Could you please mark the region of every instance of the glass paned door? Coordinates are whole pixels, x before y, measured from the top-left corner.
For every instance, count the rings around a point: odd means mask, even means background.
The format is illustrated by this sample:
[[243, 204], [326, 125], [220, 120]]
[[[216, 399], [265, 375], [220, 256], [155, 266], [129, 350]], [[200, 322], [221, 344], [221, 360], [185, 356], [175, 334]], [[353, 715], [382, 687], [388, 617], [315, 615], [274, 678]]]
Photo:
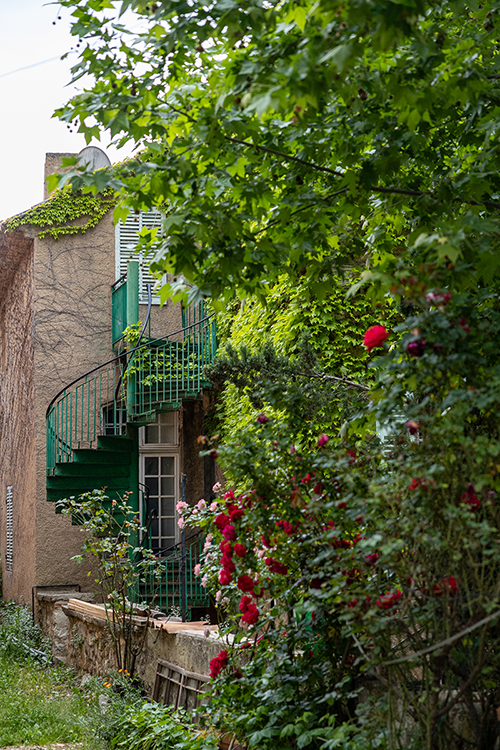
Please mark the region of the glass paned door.
[[176, 544], [176, 528], [175, 524], [176, 518], [176, 460], [174, 456], [170, 456], [155, 454], [141, 454], [144, 482], [149, 492], [146, 520], [149, 524], [152, 549], [155, 553]]

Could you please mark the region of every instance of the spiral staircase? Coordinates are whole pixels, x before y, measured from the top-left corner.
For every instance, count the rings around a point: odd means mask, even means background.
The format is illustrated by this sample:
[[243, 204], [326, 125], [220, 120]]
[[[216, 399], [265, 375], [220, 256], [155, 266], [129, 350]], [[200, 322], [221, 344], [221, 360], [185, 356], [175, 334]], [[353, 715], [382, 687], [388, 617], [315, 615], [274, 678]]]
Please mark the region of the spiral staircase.
[[[157, 413], [180, 409], [184, 400], [199, 399], [209, 385], [204, 376], [205, 367], [212, 362], [216, 352], [216, 325], [214, 316], [207, 315], [203, 304], [183, 310], [182, 328], [157, 339], [145, 338], [151, 306], [150, 295], [147, 318], [138, 342], [130, 351], [126, 351], [75, 379], [55, 396], [46, 411], [47, 500], [56, 503], [56, 513], [61, 511], [56, 501], [72, 496], [77, 496], [97, 488], [106, 487], [107, 505], [111, 509], [114, 499], [129, 492], [128, 503], [137, 513], [148, 506], [141, 499], [138, 470], [138, 427], [155, 421]], [[128, 274], [113, 286], [113, 344], [119, 344], [126, 325], [136, 324], [139, 317], [138, 292], [138, 264], [132, 261], [128, 265]], [[166, 586], [174, 584], [176, 550], [172, 547], [168, 555]], [[204, 595], [188, 576], [194, 599], [204, 600]], [[190, 552], [191, 568], [198, 562], [201, 550]], [[148, 518], [142, 517], [143, 524], [147, 526]], [[162, 596], [169, 601], [168, 593]]]

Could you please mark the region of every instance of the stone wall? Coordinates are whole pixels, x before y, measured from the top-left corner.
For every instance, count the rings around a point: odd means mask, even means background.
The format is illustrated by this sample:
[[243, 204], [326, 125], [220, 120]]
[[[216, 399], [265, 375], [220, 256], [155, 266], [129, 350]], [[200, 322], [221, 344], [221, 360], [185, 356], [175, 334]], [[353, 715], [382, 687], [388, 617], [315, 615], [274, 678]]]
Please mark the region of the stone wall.
[[56, 663], [67, 663], [69, 634], [68, 633], [69, 621], [62, 608], [67, 603], [70, 598], [77, 598], [84, 601], [90, 601], [94, 598], [92, 593], [81, 593], [74, 590], [68, 591], [61, 590], [57, 591], [38, 592], [36, 597], [38, 606], [37, 609], [38, 621], [45, 636], [51, 640], [52, 644], [52, 654]]
[[[208, 675], [210, 671], [210, 660], [216, 656], [224, 646], [213, 634], [208, 638], [197, 632], [168, 633], [163, 630], [155, 630], [148, 628], [144, 649], [137, 658], [136, 671], [144, 683], [147, 690], [151, 692], [154, 682], [158, 658], [169, 661], [189, 671]], [[77, 670], [100, 675], [104, 675], [109, 669], [117, 669], [112, 640], [106, 621], [78, 612], [63, 605], [62, 612], [68, 619], [68, 627], [67, 664]], [[137, 638], [141, 638], [144, 632], [142, 626], [136, 629]]]

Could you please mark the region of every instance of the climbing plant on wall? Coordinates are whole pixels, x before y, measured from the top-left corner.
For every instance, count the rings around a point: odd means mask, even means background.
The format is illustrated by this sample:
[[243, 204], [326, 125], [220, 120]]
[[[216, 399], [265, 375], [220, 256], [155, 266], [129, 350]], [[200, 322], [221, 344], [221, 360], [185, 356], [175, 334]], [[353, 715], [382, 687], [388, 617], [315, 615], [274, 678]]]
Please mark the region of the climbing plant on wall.
[[234, 304], [218, 315], [219, 351], [216, 361], [206, 370], [210, 381], [221, 386], [219, 413], [221, 434], [226, 438], [234, 438], [243, 424], [253, 423], [257, 414], [265, 408], [272, 408], [275, 416], [290, 414], [289, 403], [294, 402], [297, 434], [313, 436], [318, 431], [331, 430], [338, 431], [346, 419], [360, 407], [374, 378], [369, 366], [371, 357], [360, 341], [360, 331], [378, 323], [381, 319], [394, 324], [402, 318], [397, 306], [391, 298], [374, 302], [360, 295], [348, 297], [349, 283], [333, 277], [330, 290], [320, 300], [311, 295], [307, 277], [293, 283], [284, 276], [270, 291], [264, 301], [249, 297], [239, 305]]
[[116, 205], [116, 198], [113, 191], [109, 189], [95, 195], [72, 190], [68, 186], [54, 192], [49, 199], [10, 219], [6, 223], [6, 231], [11, 231], [20, 226], [31, 225], [38, 228], [38, 237], [43, 238], [50, 235], [54, 240], [66, 235], [81, 234], [96, 226], [109, 210]]

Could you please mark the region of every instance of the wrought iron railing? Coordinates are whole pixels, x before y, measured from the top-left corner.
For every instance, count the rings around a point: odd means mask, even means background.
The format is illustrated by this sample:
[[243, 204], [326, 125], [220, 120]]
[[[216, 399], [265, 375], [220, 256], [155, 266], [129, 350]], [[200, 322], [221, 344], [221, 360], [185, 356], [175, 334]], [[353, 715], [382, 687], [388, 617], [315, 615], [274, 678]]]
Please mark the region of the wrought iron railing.
[[183, 584], [185, 588], [185, 605], [187, 612], [194, 607], [204, 607], [208, 608], [210, 603], [207, 591], [202, 585], [201, 577], [195, 575], [195, 567], [203, 561], [203, 552], [204, 538], [200, 532], [187, 539], [185, 543], [181, 542], [159, 553], [161, 572], [158, 576], [158, 562], [155, 567], [156, 573], [151, 569], [137, 589], [132, 594], [134, 600], [139, 603], [147, 601], [152, 607], [169, 615], [181, 615], [183, 608]]
[[182, 399], [197, 395], [208, 383], [204, 377], [204, 370], [214, 359], [216, 351], [216, 328], [215, 317], [205, 317], [182, 330], [182, 338], [171, 341], [154, 341], [146, 348], [142, 348], [134, 354], [128, 368], [128, 378], [134, 380], [135, 395], [129, 408], [132, 417], [147, 413], [156, 408], [177, 408]]
[[181, 399], [198, 395], [207, 384], [203, 375], [204, 369], [216, 355], [216, 324], [214, 316], [210, 315], [186, 327], [158, 339], [136, 346], [129, 355], [124, 353], [95, 368], [76, 379], [56, 395], [47, 409], [47, 472], [51, 475], [57, 463], [72, 462], [74, 448], [96, 448], [98, 438], [103, 435], [122, 435], [127, 424], [154, 410], [179, 408]]

